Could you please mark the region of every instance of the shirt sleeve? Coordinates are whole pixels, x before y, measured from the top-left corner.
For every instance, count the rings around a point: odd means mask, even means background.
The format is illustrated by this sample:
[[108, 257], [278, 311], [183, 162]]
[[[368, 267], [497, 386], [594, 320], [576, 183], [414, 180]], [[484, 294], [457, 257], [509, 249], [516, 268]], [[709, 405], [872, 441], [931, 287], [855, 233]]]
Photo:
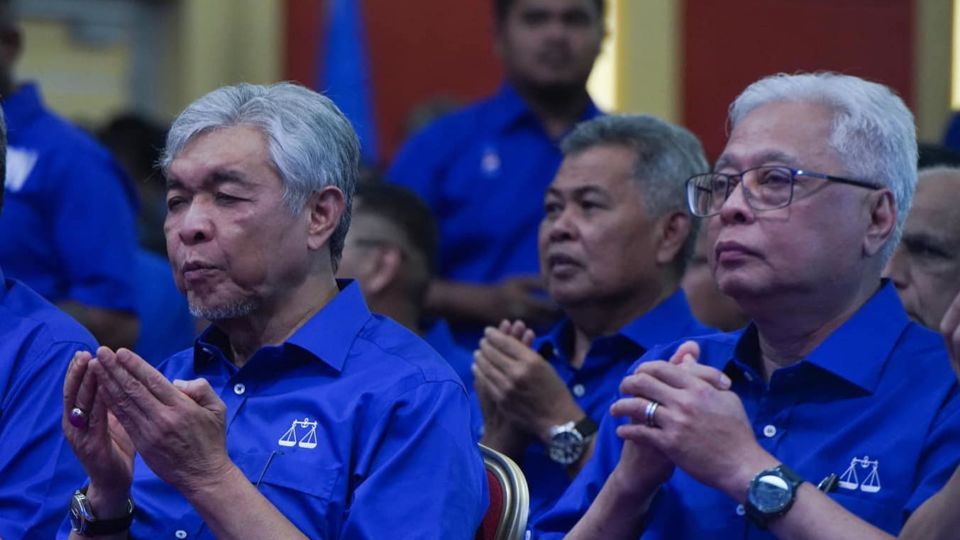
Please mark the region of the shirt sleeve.
[[586, 464], [551, 510], [542, 515], [540, 519], [530, 527], [534, 539], [561, 539], [572, 529], [583, 516], [598, 494], [606, 480], [618, 463], [622, 449], [623, 441], [616, 434], [616, 427], [624, 422], [620, 419], [613, 417], [608, 411], [603, 415], [598, 432], [593, 454]]
[[85, 474], [61, 431], [62, 395], [63, 379], [72, 356], [78, 350], [91, 350], [91, 345], [77, 342], [60, 342], [36, 352], [31, 351], [14, 360], [24, 366], [17, 370], [0, 407], [0, 509], [0, 538], [53, 538], [58, 526], [66, 516], [70, 493], [82, 484]]
[[903, 521], [925, 501], [944, 486], [958, 465], [958, 456], [960, 456], [960, 396], [954, 386], [950, 396], [945, 403], [932, 427], [917, 466], [917, 486], [907, 503]]
[[93, 151], [63, 162], [71, 166], [73, 170], [53, 172], [67, 178], [57, 185], [62, 192], [58, 194], [59, 203], [55, 211], [54, 240], [67, 284], [66, 298], [90, 306], [132, 312], [135, 308], [137, 224], [135, 214], [135, 202], [127, 185], [128, 179], [110, 157]]
[[391, 402], [378, 418], [357, 460], [351, 481], [356, 485], [339, 538], [388, 538], [401, 536], [411, 538], [466, 539], [474, 538], [487, 506], [487, 481], [480, 453], [472, 439], [469, 427], [470, 415], [467, 397], [462, 387], [453, 380], [420, 384]]

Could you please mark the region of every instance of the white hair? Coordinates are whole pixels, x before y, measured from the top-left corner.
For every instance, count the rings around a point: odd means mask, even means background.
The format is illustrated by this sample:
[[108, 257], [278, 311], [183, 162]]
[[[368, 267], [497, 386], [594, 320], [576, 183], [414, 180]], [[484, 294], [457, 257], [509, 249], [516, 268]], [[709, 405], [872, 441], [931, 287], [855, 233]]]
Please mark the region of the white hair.
[[880, 262], [885, 264], [898, 245], [916, 187], [918, 154], [914, 118], [902, 100], [888, 87], [856, 77], [828, 72], [795, 74], [779, 74], [770, 76], [753, 83], [737, 97], [730, 107], [729, 118], [731, 129], [749, 113], [759, 107], [772, 102], [795, 102], [820, 104], [831, 110], [833, 114], [830, 144], [844, 164], [849, 175], [855, 178], [875, 182], [889, 188], [893, 195], [897, 211], [897, 222], [893, 233], [880, 252]]
[[269, 153], [283, 183], [285, 204], [295, 212], [301, 211], [309, 196], [327, 186], [335, 186], [343, 192], [346, 209], [330, 239], [330, 252], [334, 267], [338, 265], [351, 216], [352, 199], [358, 178], [359, 146], [358, 138], [349, 121], [331, 100], [307, 88], [287, 82], [267, 86], [242, 83], [217, 89], [191, 103], [174, 121], [167, 136], [166, 147], [159, 163], [165, 175], [171, 163], [193, 138], [208, 131], [239, 125], [249, 125], [260, 129], [267, 138]]

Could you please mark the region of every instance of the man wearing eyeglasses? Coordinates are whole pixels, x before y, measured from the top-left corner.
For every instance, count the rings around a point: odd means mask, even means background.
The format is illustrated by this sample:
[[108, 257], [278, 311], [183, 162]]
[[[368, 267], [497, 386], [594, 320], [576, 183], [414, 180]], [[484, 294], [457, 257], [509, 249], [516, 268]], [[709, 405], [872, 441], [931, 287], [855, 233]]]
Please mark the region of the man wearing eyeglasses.
[[744, 330], [656, 348], [643, 357], [621, 384], [621, 396], [602, 423], [593, 458], [551, 512], [534, 526], [543, 538], [570, 531], [570, 538], [882, 538], [897, 533], [910, 513], [947, 481], [960, 455], [960, 400], [941, 338], [909, 320], [891, 283], [880, 279], [882, 270], [897, 244], [916, 183], [916, 145], [912, 114], [888, 88], [853, 77], [823, 73], [773, 76], [754, 83], [738, 97], [730, 109], [731, 136], [712, 173], [693, 176], [687, 184], [689, 206], [715, 234], [713, 273], [722, 291], [734, 298], [753, 322]]

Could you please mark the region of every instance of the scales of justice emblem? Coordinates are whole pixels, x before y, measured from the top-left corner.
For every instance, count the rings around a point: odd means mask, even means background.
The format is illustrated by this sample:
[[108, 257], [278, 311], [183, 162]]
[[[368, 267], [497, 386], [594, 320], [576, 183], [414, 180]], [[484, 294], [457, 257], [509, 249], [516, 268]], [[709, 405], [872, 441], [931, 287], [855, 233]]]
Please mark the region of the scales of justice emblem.
[[[879, 464], [879, 460], [870, 460], [867, 455], [862, 458], [852, 457], [850, 465], [840, 477], [838, 484], [839, 487], [850, 490], [855, 490], [859, 488], [862, 492], [873, 493], [880, 491], [881, 487], [878, 471]], [[861, 483], [857, 474], [857, 468], [865, 469], [870, 467], [870, 471]]]
[[[310, 421], [308, 417], [302, 420], [294, 419], [290, 427], [278, 441], [279, 446], [290, 447], [296, 446], [307, 449], [314, 449], [317, 445], [317, 439], [316, 430], [318, 425], [318, 421]], [[306, 430], [305, 434], [299, 435], [304, 430]]]

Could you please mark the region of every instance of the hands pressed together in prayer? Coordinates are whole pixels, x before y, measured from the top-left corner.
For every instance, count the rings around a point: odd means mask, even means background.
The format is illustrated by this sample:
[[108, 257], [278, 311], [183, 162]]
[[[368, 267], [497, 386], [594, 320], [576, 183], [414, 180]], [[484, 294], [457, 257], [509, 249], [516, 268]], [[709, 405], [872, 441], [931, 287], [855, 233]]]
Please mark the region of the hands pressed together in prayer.
[[535, 335], [522, 321], [504, 321], [496, 328], [488, 327], [474, 356], [473, 372], [476, 390], [484, 416], [484, 442], [514, 458], [521, 453], [531, 438], [549, 441], [550, 427], [581, 419], [585, 414], [572, 397], [566, 385], [549, 362], [531, 348]]
[[204, 379], [171, 382], [136, 354], [126, 349], [113, 350], [101, 346], [93, 357], [89, 352], [78, 352], [73, 358], [64, 382], [64, 415], [62, 423], [65, 435], [90, 478], [87, 495], [101, 519], [126, 513], [133, 472], [134, 455], [139, 453], [148, 467], [161, 479], [175, 487], [187, 497], [228, 474], [234, 467], [227, 454], [225, 441], [226, 407]]
[[614, 477], [623, 489], [637, 493], [651, 493], [671, 475], [674, 466], [678, 466], [703, 483], [722, 490], [739, 500], [744, 494], [750, 479], [766, 463], [776, 464], [776, 460], [758, 445], [740, 398], [730, 390], [731, 381], [724, 373], [712, 367], [698, 363], [699, 347], [694, 341], [689, 341], [682, 344], [668, 361], [652, 361], [643, 363], [620, 384], [621, 393], [629, 395], [611, 405], [611, 414], [629, 418], [632, 422], [617, 427], [617, 434], [624, 439], [624, 449]]

